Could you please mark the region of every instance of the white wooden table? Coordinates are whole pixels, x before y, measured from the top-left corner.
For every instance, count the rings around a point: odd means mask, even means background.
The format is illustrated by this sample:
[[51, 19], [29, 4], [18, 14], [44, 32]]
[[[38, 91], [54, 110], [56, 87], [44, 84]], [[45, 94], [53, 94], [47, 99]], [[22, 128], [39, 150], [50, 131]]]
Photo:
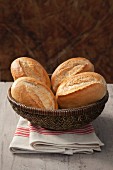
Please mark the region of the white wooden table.
[[108, 89], [109, 93], [110, 96], [105, 108], [101, 115], [93, 122], [96, 132], [97, 135], [105, 145], [106, 146], [102, 147], [102, 151], [100, 152], [95, 152], [95, 153], [91, 155], [81, 154], [76, 154], [72, 156], [69, 156], [57, 154], [23, 154], [13, 155], [9, 150], [9, 145], [13, 137], [18, 120], [18, 116], [12, 109], [7, 99], [7, 93], [8, 87], [12, 84], [10, 83], [5, 83], [1, 82], [0, 85], [0, 170], [113, 170], [113, 85], [108, 85]]

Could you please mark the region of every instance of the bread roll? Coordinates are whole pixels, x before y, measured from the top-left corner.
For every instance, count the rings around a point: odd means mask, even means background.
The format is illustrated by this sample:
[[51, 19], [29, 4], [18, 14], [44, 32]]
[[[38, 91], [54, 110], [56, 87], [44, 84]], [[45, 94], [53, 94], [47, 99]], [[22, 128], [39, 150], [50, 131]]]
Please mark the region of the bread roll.
[[50, 80], [46, 71], [40, 63], [35, 60], [31, 58], [25, 57], [21, 57], [16, 59], [12, 62], [11, 67], [11, 73], [14, 79], [15, 80], [20, 77], [32, 77], [37, 79], [38, 80], [39, 80], [44, 83], [48, 86], [50, 87]]
[[57, 89], [61, 82], [62, 82], [64, 78], [69, 77], [73, 74], [74, 74], [74, 75], [82, 72], [93, 71], [94, 71], [94, 67], [92, 63], [87, 59], [85, 58], [78, 57], [76, 58], [72, 58], [66, 61], [59, 65], [53, 73], [51, 78], [51, 82], [52, 86], [54, 92], [56, 92]]
[[58, 103], [61, 109], [62, 108], [76, 108], [78, 107], [87, 105], [95, 102], [101, 99], [105, 96], [107, 89], [106, 83], [104, 78], [101, 75], [94, 72], [84, 72], [73, 76], [73, 75], [63, 81], [60, 85], [57, 90], [56, 97]]
[[33, 78], [29, 77], [21, 77], [14, 81], [11, 88], [11, 94], [14, 99], [18, 102], [27, 106], [38, 108], [47, 109], [57, 109], [57, 103], [55, 97], [49, 87], [45, 85], [39, 81]]

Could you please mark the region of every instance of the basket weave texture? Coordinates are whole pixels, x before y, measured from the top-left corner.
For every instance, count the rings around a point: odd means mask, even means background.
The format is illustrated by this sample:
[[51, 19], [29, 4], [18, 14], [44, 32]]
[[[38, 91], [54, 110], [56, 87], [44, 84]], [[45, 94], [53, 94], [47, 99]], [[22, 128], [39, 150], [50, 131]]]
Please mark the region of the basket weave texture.
[[43, 127], [48, 129], [57, 130], [69, 130], [73, 129], [80, 128], [91, 122], [99, 116], [103, 110], [107, 101], [109, 96], [108, 91], [106, 94], [102, 99], [92, 104], [82, 107], [70, 109], [66, 109], [50, 110], [44, 110], [36, 108], [28, 107], [15, 101], [12, 97], [11, 94], [11, 88], [9, 88], [7, 97], [12, 107], [16, 113], [26, 119], [31, 122], [31, 124], [35, 127]]

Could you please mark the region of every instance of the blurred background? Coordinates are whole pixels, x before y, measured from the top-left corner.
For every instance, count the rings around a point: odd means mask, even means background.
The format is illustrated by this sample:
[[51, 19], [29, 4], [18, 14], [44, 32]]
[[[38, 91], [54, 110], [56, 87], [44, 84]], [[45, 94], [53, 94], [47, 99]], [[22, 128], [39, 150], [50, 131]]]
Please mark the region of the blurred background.
[[13, 60], [19, 57], [24, 56], [31, 57], [37, 60], [44, 66], [48, 73], [52, 73], [57, 66], [64, 61], [70, 58], [75, 57], [84, 57], [88, 59], [93, 63], [95, 67], [95, 71], [103, 75], [108, 83], [113, 83], [113, 0], [48, 0], [0, 0], [0, 81], [12, 81], [12, 77], [10, 71], [10, 65]]

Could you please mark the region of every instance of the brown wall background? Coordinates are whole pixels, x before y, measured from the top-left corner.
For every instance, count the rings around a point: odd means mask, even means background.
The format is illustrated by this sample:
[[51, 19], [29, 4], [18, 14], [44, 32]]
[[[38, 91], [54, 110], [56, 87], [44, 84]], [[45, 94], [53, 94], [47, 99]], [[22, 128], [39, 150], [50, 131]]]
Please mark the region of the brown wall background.
[[95, 66], [95, 71], [103, 75], [108, 83], [113, 83], [113, 0], [15, 0], [0, 0], [0, 75], [1, 81], [11, 81], [12, 79], [10, 72], [10, 65], [13, 60], [18, 57], [22, 56], [26, 56], [31, 57], [39, 61], [46, 69], [48, 73], [52, 73], [55, 68], [61, 63], [67, 59], [79, 56], [88, 58]]

